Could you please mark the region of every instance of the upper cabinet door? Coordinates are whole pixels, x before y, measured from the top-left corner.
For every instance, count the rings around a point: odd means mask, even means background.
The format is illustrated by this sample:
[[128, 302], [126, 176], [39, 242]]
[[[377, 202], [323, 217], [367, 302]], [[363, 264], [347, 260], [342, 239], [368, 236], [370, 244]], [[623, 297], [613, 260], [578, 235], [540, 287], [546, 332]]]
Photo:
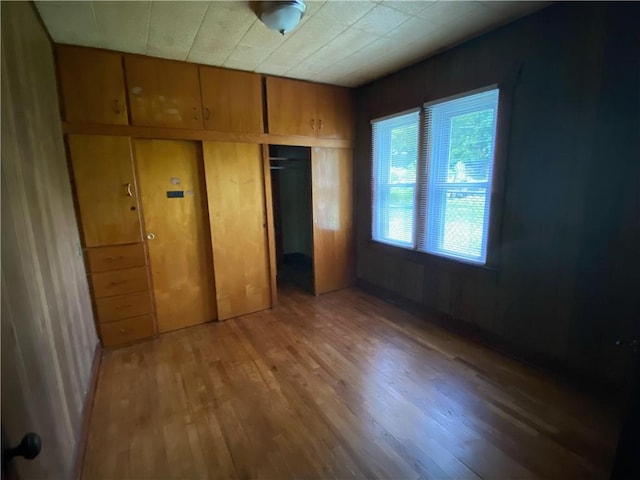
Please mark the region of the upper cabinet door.
[[86, 247], [91, 247], [138, 242], [142, 242], [130, 137], [121, 137], [84, 135], [70, 135], [68, 138], [77, 198]]
[[354, 138], [355, 123], [354, 99], [352, 90], [347, 88], [328, 85], [324, 85], [318, 84], [316, 89], [317, 95], [316, 107], [317, 113], [317, 137], [339, 139], [350, 139]]
[[312, 83], [281, 78], [267, 77], [266, 81], [268, 122], [268, 129], [270, 134], [291, 135], [316, 136], [316, 85]]
[[128, 124], [128, 120], [122, 63], [122, 58], [119, 53], [103, 51], [79, 47], [60, 45], [56, 48], [58, 60], [59, 72], [64, 109], [64, 116], [67, 122], [124, 125]]
[[204, 125], [206, 129], [223, 132], [248, 133], [263, 133], [263, 108], [261, 75], [254, 73], [199, 66], [203, 111]]
[[145, 126], [202, 129], [203, 125], [202, 120], [201, 107], [200, 88], [197, 65], [184, 62], [179, 62], [146, 57], [126, 55], [125, 60], [125, 66], [132, 125]]

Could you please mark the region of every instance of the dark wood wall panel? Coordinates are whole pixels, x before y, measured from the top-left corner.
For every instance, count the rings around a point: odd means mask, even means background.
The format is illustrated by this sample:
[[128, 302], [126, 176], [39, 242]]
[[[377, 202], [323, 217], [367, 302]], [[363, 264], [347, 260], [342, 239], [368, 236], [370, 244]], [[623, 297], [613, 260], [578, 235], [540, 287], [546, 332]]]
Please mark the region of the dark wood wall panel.
[[[515, 353], [590, 377], [622, 383], [628, 375], [629, 355], [615, 350], [615, 338], [632, 335], [633, 304], [623, 288], [613, 289], [605, 285], [620, 278], [636, 278], [640, 265], [621, 262], [615, 247], [605, 251], [597, 244], [607, 239], [628, 245], [638, 240], [639, 197], [620, 193], [637, 190], [638, 164], [637, 144], [638, 92], [630, 84], [638, 79], [638, 32], [632, 20], [639, 18], [638, 5], [566, 4], [553, 6], [361, 88], [358, 93], [357, 180], [358, 278], [467, 324], [510, 346]], [[416, 259], [389, 248], [383, 250], [370, 241], [371, 205], [371, 145], [370, 120], [421, 105], [426, 100], [433, 100], [506, 80], [513, 85], [505, 167], [502, 226], [498, 232], [497, 268], [493, 271], [455, 266], [452, 262]], [[588, 307], [591, 287], [603, 304], [624, 302], [612, 324], [605, 307], [600, 308], [597, 319]], [[611, 213], [598, 208], [600, 198], [619, 198], [608, 202]], [[615, 157], [605, 154], [608, 143], [616, 144]], [[637, 216], [616, 214], [615, 204]], [[609, 263], [619, 264], [616, 274], [609, 275]], [[609, 169], [603, 177], [600, 172], [613, 162], [621, 167]], [[625, 129], [614, 129], [621, 117], [625, 120]], [[624, 105], [623, 97], [635, 99]]]
[[60, 123], [53, 56], [49, 40], [29, 2], [9, 2], [2, 5], [2, 260], [2, 422], [12, 442], [17, 444], [25, 432], [34, 431], [41, 435], [43, 447], [40, 457], [30, 462], [19, 460], [17, 466], [22, 478], [71, 478], [75, 449], [81, 426], [82, 412], [97, 342], [65, 154]]

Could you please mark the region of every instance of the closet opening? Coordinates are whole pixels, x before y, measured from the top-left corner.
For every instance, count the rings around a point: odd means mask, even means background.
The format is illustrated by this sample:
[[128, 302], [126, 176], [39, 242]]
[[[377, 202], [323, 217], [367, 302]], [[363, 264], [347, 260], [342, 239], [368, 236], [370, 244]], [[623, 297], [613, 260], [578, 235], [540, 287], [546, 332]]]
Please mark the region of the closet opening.
[[269, 145], [270, 169], [271, 174], [274, 227], [276, 249], [277, 281], [278, 288], [289, 286], [300, 288], [310, 293], [314, 293], [313, 274], [313, 239], [311, 173], [311, 147]]

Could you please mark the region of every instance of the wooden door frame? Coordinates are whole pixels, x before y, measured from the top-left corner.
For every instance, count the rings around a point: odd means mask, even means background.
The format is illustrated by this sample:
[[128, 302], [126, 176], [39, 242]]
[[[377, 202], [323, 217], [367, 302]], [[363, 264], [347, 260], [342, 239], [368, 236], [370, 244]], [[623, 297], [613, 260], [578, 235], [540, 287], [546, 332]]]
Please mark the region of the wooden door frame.
[[269, 256], [270, 282], [271, 297], [272, 309], [277, 303], [277, 272], [276, 255], [275, 232], [273, 209], [272, 184], [271, 183], [269, 144], [261, 144], [262, 150], [264, 191], [265, 199], [265, 204], [267, 235], [267, 244]]

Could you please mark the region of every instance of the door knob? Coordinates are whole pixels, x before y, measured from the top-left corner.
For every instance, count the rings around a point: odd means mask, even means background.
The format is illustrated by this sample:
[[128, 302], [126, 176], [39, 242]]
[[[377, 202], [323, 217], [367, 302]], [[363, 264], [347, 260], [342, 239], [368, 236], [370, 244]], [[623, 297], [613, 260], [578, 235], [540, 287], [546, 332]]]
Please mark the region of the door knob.
[[146, 237], [148, 240], [152, 240], [155, 239], [155, 234], [153, 233], [148, 233], [146, 236]]
[[2, 468], [3, 474], [7, 474], [10, 461], [15, 457], [21, 456], [22, 457], [29, 460], [36, 458], [41, 450], [41, 439], [39, 435], [35, 433], [27, 433], [22, 439], [19, 445], [15, 447], [6, 447], [4, 435], [4, 429], [3, 431], [2, 460]]

